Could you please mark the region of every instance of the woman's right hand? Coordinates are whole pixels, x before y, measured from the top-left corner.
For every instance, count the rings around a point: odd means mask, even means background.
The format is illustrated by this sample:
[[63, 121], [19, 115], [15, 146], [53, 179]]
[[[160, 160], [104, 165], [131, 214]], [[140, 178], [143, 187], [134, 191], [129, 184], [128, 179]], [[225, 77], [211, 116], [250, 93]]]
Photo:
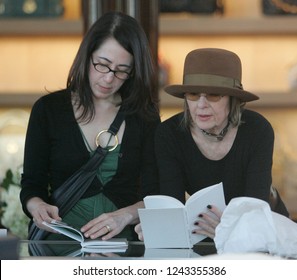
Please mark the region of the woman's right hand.
[[32, 215], [34, 223], [40, 228], [45, 230], [55, 232], [41, 223], [44, 221], [49, 222], [51, 222], [52, 220], [56, 220], [61, 221], [62, 219], [59, 215], [59, 211], [58, 207], [49, 204], [44, 202], [43, 200], [37, 197], [32, 197], [34, 198], [29, 199], [26, 206], [31, 215]]

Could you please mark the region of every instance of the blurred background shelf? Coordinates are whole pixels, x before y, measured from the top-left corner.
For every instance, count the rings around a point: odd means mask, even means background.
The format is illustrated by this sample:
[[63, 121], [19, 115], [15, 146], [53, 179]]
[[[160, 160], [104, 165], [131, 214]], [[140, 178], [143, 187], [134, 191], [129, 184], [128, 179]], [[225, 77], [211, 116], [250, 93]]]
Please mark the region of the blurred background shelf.
[[[159, 25], [159, 29], [160, 35], [246, 35], [268, 35], [297, 34], [297, 17], [287, 16], [281, 16], [253, 18], [226, 18], [214, 15], [207, 15], [203, 16], [199, 15], [179, 15], [165, 14], [160, 16]], [[32, 35], [81, 35], [83, 31], [83, 23], [81, 19], [72, 20], [58, 19], [53, 18], [49, 19], [0, 19], [0, 36], [15, 35], [25, 36]]]
[[297, 17], [287, 16], [264, 16], [257, 18], [226, 18], [214, 15], [212, 16], [179, 15], [162, 15], [159, 22], [160, 34], [165, 35], [221, 35], [246, 35], [275, 34], [279, 35], [284, 34], [297, 34]]
[[[297, 108], [297, 92], [291, 91], [293, 92], [271, 93], [265, 93], [257, 94], [260, 98], [259, 100], [246, 104], [246, 107], [251, 108], [287, 108]], [[0, 107], [31, 107], [36, 100], [44, 94], [37, 93], [0, 93]], [[162, 90], [160, 90], [159, 95], [161, 100], [160, 102], [162, 107], [182, 107], [183, 103], [183, 99], [176, 98], [169, 95]]]
[[30, 93], [15, 93], [17, 94], [9, 93], [10, 94], [1, 93], [0, 96], [0, 108], [6, 108], [4, 107], [10, 108], [26, 107], [31, 108], [34, 103], [38, 98], [42, 96], [42, 94]]
[[81, 35], [83, 31], [83, 24], [82, 20], [68, 20], [62, 19], [51, 18], [47, 19], [0, 19], [0, 36], [17, 36], [40, 35], [44, 36], [48, 35], [52, 35], [56, 36], [61, 35]]

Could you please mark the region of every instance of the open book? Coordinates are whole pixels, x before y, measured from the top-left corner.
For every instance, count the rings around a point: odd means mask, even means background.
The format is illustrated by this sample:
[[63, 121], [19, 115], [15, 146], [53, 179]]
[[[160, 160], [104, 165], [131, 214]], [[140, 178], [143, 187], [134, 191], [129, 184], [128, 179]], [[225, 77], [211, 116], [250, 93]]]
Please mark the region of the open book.
[[192, 248], [194, 244], [195, 244], [206, 238], [204, 235], [192, 234], [193, 229], [198, 228], [193, 224], [199, 219], [198, 216], [201, 213], [210, 212], [206, 205], [214, 205], [223, 211], [226, 207], [222, 182], [215, 185], [207, 187], [198, 191], [188, 198], [185, 205], [178, 200], [170, 196], [158, 195], [148, 196], [144, 198], [145, 208], [138, 210], [146, 248]]
[[106, 241], [98, 239], [90, 240], [85, 240], [83, 234], [79, 230], [72, 227], [63, 222], [54, 220], [50, 222], [52, 223], [48, 223], [44, 221], [43, 224], [58, 232], [75, 240], [79, 242], [82, 248], [82, 251], [89, 252], [110, 252], [113, 250], [116, 252], [125, 250], [128, 246], [127, 240], [124, 238], [113, 238], [109, 240]]

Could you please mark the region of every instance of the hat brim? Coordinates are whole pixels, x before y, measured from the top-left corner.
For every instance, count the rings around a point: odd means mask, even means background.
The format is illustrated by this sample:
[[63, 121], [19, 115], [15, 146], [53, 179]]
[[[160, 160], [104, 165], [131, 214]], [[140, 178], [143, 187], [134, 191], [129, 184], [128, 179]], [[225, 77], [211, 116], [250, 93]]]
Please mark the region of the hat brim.
[[226, 87], [207, 86], [187, 85], [169, 85], [171, 86], [166, 86], [164, 89], [167, 93], [173, 96], [180, 98], [184, 98], [184, 94], [187, 92], [192, 92], [211, 94], [225, 95], [229, 96], [233, 96], [237, 98], [243, 102], [248, 102], [256, 100], [260, 99], [259, 98], [258, 96], [247, 91], [239, 89]]

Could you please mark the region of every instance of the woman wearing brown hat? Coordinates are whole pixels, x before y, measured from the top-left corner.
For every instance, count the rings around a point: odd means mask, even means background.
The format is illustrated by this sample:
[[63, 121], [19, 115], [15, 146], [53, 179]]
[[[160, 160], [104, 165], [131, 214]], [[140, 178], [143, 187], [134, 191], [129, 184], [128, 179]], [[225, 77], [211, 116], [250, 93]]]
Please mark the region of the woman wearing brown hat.
[[[226, 204], [234, 197], [245, 196], [258, 198], [269, 202], [272, 179], [272, 165], [274, 138], [274, 132], [272, 127], [266, 119], [258, 113], [243, 108], [245, 103], [259, 99], [256, 95], [244, 90], [241, 83], [241, 60], [235, 53], [226, 50], [205, 48], [191, 51], [185, 59], [183, 85], [171, 85], [164, 88], [166, 92], [176, 97], [184, 99], [184, 112], [178, 114], [161, 123], [156, 132], [155, 145], [160, 181], [160, 188], [161, 194], [172, 196], [184, 202], [186, 192], [190, 195], [201, 189], [211, 185], [223, 182]], [[193, 233], [204, 234], [212, 238], [214, 237], [215, 227], [219, 223], [221, 214], [214, 205], [208, 205], [209, 209], [217, 215], [215, 219], [205, 213], [197, 213], [197, 228]], [[283, 204], [282, 214], [289, 215]], [[139, 225], [135, 230], [140, 233]]]

